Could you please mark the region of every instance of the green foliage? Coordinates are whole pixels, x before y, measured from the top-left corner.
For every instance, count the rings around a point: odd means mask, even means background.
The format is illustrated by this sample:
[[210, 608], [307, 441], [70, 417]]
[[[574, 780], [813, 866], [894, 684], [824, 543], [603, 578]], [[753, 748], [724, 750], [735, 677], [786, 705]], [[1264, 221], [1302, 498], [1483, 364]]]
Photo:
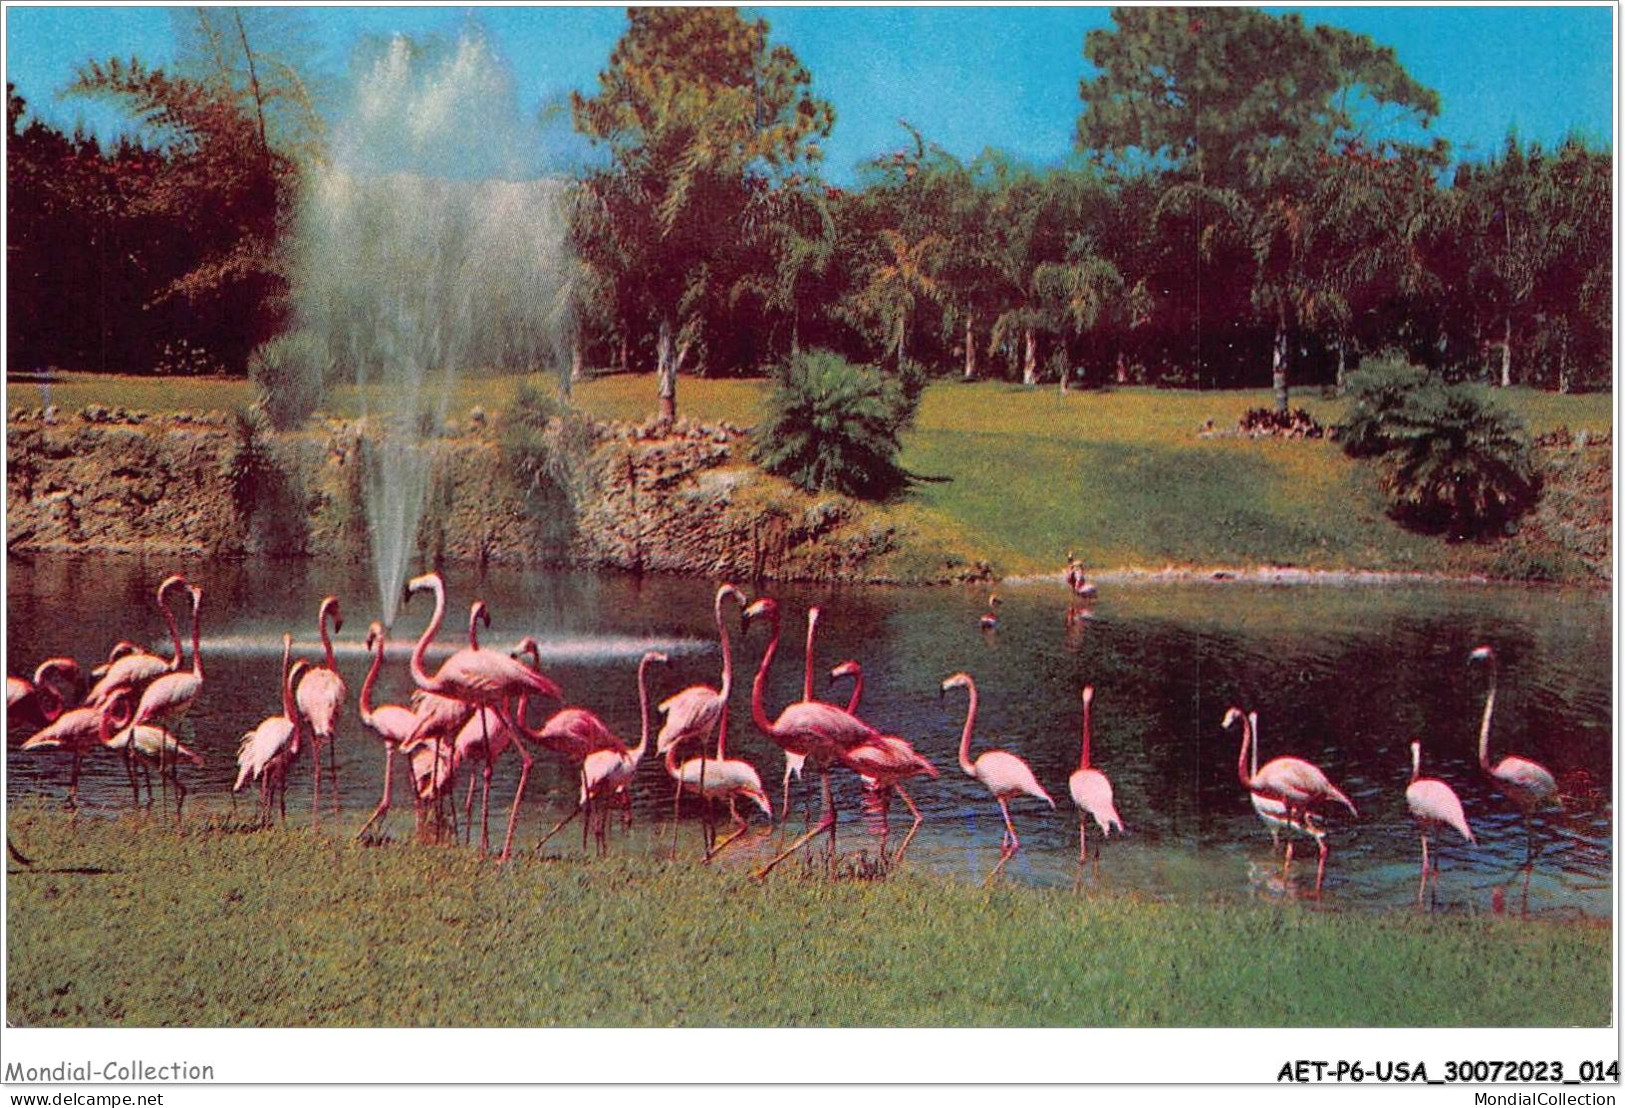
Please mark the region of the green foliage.
[[557, 546], [566, 543], [574, 532], [577, 504], [589, 491], [587, 459], [598, 439], [591, 421], [562, 406], [557, 396], [549, 387], [522, 381], [499, 420], [498, 443], [509, 478], [524, 495], [529, 516], [540, 524], [543, 539]]
[[1522, 425], [1510, 414], [1481, 400], [1475, 388], [1460, 385], [1414, 389], [1389, 421], [1388, 437], [1393, 444], [1382, 458], [1383, 478], [1395, 517], [1421, 530], [1444, 532], [1454, 538], [1490, 537], [1504, 532], [1508, 525], [1533, 507], [1539, 495], [1539, 479]]
[[831, 491], [864, 498], [883, 499], [909, 486], [912, 477], [897, 464], [901, 433], [913, 419], [915, 403], [902, 382], [865, 367], [855, 366], [829, 351], [818, 350], [791, 359], [780, 371], [776, 387], [768, 403], [768, 415], [757, 430], [755, 456], [765, 470], [785, 477], [806, 491]]
[[1425, 371], [1402, 362], [1386, 361], [1361, 370], [1350, 376], [1348, 383], [1350, 404], [1344, 419], [1336, 427], [1336, 436], [1350, 457], [1373, 457], [1384, 453], [1395, 445], [1391, 435], [1391, 425], [1414, 393], [1430, 382]]
[[279, 335], [258, 347], [249, 359], [249, 377], [256, 387], [256, 404], [276, 431], [287, 431], [299, 428], [322, 402], [333, 363], [325, 345], [308, 332], [297, 331]]

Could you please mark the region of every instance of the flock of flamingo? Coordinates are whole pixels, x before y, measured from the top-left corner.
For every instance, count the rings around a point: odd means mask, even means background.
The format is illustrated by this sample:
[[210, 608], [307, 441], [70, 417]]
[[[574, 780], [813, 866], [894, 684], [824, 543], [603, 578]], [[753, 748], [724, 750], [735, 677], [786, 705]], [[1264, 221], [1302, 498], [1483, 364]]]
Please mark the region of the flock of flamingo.
[[[630, 747], [588, 708], [567, 705], [561, 687], [541, 671], [539, 643], [528, 636], [510, 653], [481, 646], [478, 632], [491, 621], [484, 601], [471, 603], [467, 642], [430, 674], [425, 660], [446, 616], [445, 582], [433, 571], [410, 580], [405, 594], [432, 593], [434, 613], [411, 653], [409, 667], [415, 689], [409, 705], [375, 704], [372, 695], [386, 656], [386, 630], [374, 621], [365, 640], [371, 661], [358, 696], [359, 718], [385, 748], [383, 796], [357, 837], [377, 826], [391, 808], [394, 759], [406, 758], [420, 828], [450, 803], [457, 779], [467, 771], [462, 820], [471, 838], [474, 780], [481, 781], [480, 851], [490, 851], [489, 811], [493, 766], [510, 748], [522, 763], [498, 860], [507, 861], [536, 747], [565, 759], [578, 785], [573, 810], [541, 839], [542, 843], [580, 815], [584, 848], [590, 828], [603, 851], [609, 810], [620, 807], [630, 821], [630, 793], [650, 741], [649, 666], [669, 661], [660, 651], [646, 651], [636, 669], [642, 733]], [[724, 604], [740, 609], [742, 632], [765, 620], [769, 636], [750, 691], [753, 723], [785, 756], [781, 813], [788, 818], [790, 779], [809, 767], [820, 775], [823, 809], [818, 821], [754, 872], [758, 880], [817, 837], [826, 836], [832, 866], [838, 825], [830, 774], [840, 768], [859, 775], [866, 808], [880, 817], [882, 865], [899, 863], [924, 820], [906, 784], [939, 773], [905, 738], [883, 733], [859, 716], [864, 678], [858, 661], [842, 662], [830, 677], [854, 679], [844, 707], [814, 698], [814, 644], [820, 609], [808, 609], [803, 696], [770, 719], [763, 697], [782, 634], [778, 602], [767, 596], [750, 602], [734, 584], [721, 585], [713, 604], [723, 660], [719, 687], [693, 685], [660, 702], [655, 749], [674, 784], [674, 806], [685, 793], [702, 799], [707, 863], [749, 829], [737, 803], [752, 803], [772, 822], [773, 807], [756, 768], [726, 751], [734, 661]], [[174, 574], [159, 584], [155, 598], [169, 628], [174, 653], [167, 659], [126, 640], [115, 645], [87, 691], [79, 663], [68, 657], [47, 658], [29, 680], [7, 676], [8, 721], [29, 720], [40, 728], [22, 744], [22, 750], [62, 749], [73, 756], [68, 803], [76, 805], [81, 759], [97, 749], [121, 754], [138, 805], [142, 772], [152, 802], [151, 770], [176, 790], [177, 819], [186, 795], [177, 767], [201, 761], [171, 730], [203, 692], [205, 677], [200, 647], [203, 589]], [[234, 793], [257, 784], [261, 823], [286, 814], [286, 780], [305, 747], [310, 746], [313, 815], [320, 818], [324, 747], [332, 802], [337, 809], [336, 739], [349, 689], [337, 669], [331, 635], [343, 629], [339, 599], [328, 595], [317, 608], [323, 660], [292, 659], [292, 634], [284, 634], [279, 682], [280, 710], [241, 737]], [[1314, 891], [1321, 891], [1328, 851], [1325, 812], [1335, 804], [1358, 816], [1354, 803], [1313, 762], [1285, 755], [1258, 766], [1257, 714], [1230, 708], [1222, 728], [1240, 728], [1237, 776], [1278, 849], [1285, 834], [1283, 877], [1291, 868], [1294, 837], [1312, 838], [1319, 850]], [[972, 675], [959, 671], [942, 680], [941, 692], [964, 689], [969, 699], [958, 751], [959, 769], [982, 783], [999, 806], [1004, 827], [1000, 856], [986, 880], [994, 879], [1020, 847], [1009, 804], [1023, 795], [1056, 805], [1025, 760], [1000, 748], [971, 757], [979, 696]], [[1492, 763], [1487, 749], [1495, 700], [1496, 658], [1491, 646], [1480, 646], [1468, 660], [1487, 664], [1490, 676], [1478, 742], [1479, 762], [1492, 783], [1521, 809], [1528, 838], [1527, 872], [1535, 857], [1531, 812], [1560, 804], [1553, 774], [1537, 763], [1512, 754]], [[1422, 857], [1418, 904], [1439, 870], [1428, 841], [1447, 827], [1474, 842], [1462, 803], [1450, 784], [1421, 774], [1421, 743], [1414, 739], [1407, 805], [1420, 830]], [[1104, 838], [1123, 830], [1107, 775], [1091, 761], [1093, 687], [1084, 687], [1080, 760], [1068, 783], [1079, 817], [1079, 875], [1089, 862], [1088, 823], [1092, 818]], [[887, 855], [890, 799], [895, 792], [912, 813], [913, 823], [895, 854]], [[170, 595], [180, 592], [191, 599], [191, 664], [188, 670]], [[532, 699], [559, 705], [538, 730], [529, 722]], [[719, 837], [711, 812], [725, 801], [732, 821], [728, 836]]]

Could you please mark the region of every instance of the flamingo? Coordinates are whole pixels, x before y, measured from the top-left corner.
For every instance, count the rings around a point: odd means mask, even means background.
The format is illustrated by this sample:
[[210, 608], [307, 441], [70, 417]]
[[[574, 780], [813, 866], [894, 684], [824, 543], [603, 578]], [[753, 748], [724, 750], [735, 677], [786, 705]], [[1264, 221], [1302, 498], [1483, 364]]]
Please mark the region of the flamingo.
[[282, 663], [279, 682], [282, 712], [266, 718], [241, 737], [237, 757], [239, 772], [232, 789], [234, 794], [252, 779], [260, 783], [260, 812], [262, 825], [269, 824], [272, 796], [280, 794], [282, 817], [286, 819], [285, 788], [287, 772], [300, 750], [300, 717], [295, 700], [295, 688], [310, 665], [302, 658], [290, 666], [292, 635], [285, 633]]
[[[1286, 802], [1254, 792], [1250, 792], [1249, 797], [1256, 814], [1270, 832], [1272, 839], [1272, 851], [1279, 848], [1281, 831], [1298, 833], [1314, 838], [1318, 844], [1324, 841], [1326, 833], [1324, 829], [1315, 824], [1311, 815], [1306, 813], [1302, 820], [1292, 820], [1288, 818]], [[1256, 778], [1261, 740], [1257, 712], [1248, 712], [1247, 721], [1252, 731], [1250, 762], [1250, 774]]]
[[408, 708], [395, 704], [373, 705], [372, 693], [385, 656], [387, 634], [381, 622], [373, 621], [369, 626], [365, 647], [374, 656], [360, 691], [359, 710], [361, 723], [379, 737], [385, 749], [385, 769], [382, 797], [374, 812], [356, 834], [358, 839], [387, 814], [391, 804], [393, 762], [401, 744], [411, 736], [417, 725], [417, 716]]
[[[808, 607], [805, 656], [803, 701], [813, 701], [814, 646], [816, 627], [822, 611], [817, 605]], [[789, 816], [789, 799], [790, 779], [793, 774], [798, 782], [802, 780], [806, 756], [784, 750], [785, 765], [781, 807], [781, 821], [787, 821]], [[858, 687], [861, 688], [861, 674], [858, 679]], [[849, 707], [848, 712], [855, 710]]]
[[[1301, 823], [1306, 829], [1314, 826], [1320, 808], [1332, 802], [1343, 804], [1357, 819], [1358, 811], [1352, 801], [1334, 786], [1319, 767], [1305, 760], [1294, 757], [1279, 757], [1271, 760], [1255, 773], [1248, 773], [1248, 753], [1252, 738], [1252, 725], [1240, 709], [1231, 707], [1220, 724], [1226, 731], [1240, 722], [1242, 731], [1242, 741], [1238, 756], [1237, 770], [1240, 783], [1251, 793], [1285, 804], [1285, 818], [1288, 824]], [[1318, 835], [1319, 854], [1315, 890], [1318, 895], [1322, 885], [1326, 858], [1329, 851], [1324, 835]], [[1282, 875], [1289, 870], [1293, 849], [1289, 837]]]
[[[648, 747], [650, 727], [649, 702], [646, 681], [646, 669], [651, 662], [666, 663], [669, 659], [665, 653], [647, 650], [639, 662], [638, 683], [641, 724], [640, 741], [630, 751], [608, 749], [591, 752], [583, 762], [581, 776], [580, 808], [588, 809], [587, 823], [592, 821], [591, 805], [620, 793], [629, 791], [638, 766]], [[596, 834], [601, 854], [605, 846], [605, 821], [601, 812]]]
[[1000, 597], [995, 593], [991, 593], [988, 599], [988, 611], [981, 616], [979, 622], [980, 628], [984, 631], [996, 630], [998, 626], [997, 608], [1001, 603]]
[[70, 783], [69, 806], [77, 810], [77, 790], [81, 761], [86, 753], [107, 745], [115, 728], [127, 726], [131, 718], [127, 712], [130, 698], [128, 692], [122, 692], [101, 706], [82, 706], [64, 711], [51, 723], [24, 741], [20, 749], [26, 751], [41, 749], [67, 749], [73, 757]]
[[1489, 665], [1490, 682], [1481, 723], [1478, 749], [1479, 763], [1496, 788], [1508, 797], [1521, 810], [1526, 830], [1527, 845], [1526, 868], [1532, 870], [1535, 853], [1532, 814], [1536, 809], [1562, 806], [1554, 776], [1543, 765], [1516, 755], [1506, 755], [1492, 764], [1488, 755], [1488, 744], [1496, 693], [1498, 663], [1493, 647], [1482, 644], [1471, 652], [1469, 661], [1484, 661]]
[[110, 654], [108, 665], [85, 697], [88, 704], [102, 704], [119, 688], [129, 688], [138, 693], [161, 675], [179, 672], [182, 656], [182, 645], [177, 622], [166, 596], [171, 589], [187, 587], [187, 581], [181, 574], [166, 577], [157, 588], [157, 603], [169, 629], [173, 647], [172, 658], [166, 659], [125, 640], [116, 645]]
[[770, 624], [770, 640], [758, 668], [752, 688], [752, 713], [757, 729], [783, 749], [810, 759], [821, 774], [824, 808], [820, 822], [755, 873], [754, 878], [763, 878], [781, 861], [820, 833], [829, 832], [831, 859], [835, 850], [837, 816], [829, 779], [830, 769], [842, 751], [879, 736], [877, 729], [836, 706], [806, 699], [786, 707], [774, 721], [767, 717], [764, 702], [767, 674], [777, 650], [781, 633], [780, 615], [776, 600], [764, 596], [745, 610], [742, 619], [747, 628], [753, 619], [766, 616]]
[[[69, 706], [69, 701], [83, 686], [83, 677], [79, 665], [73, 658], [64, 656], [45, 659], [35, 670], [32, 680], [7, 675], [6, 704], [9, 719], [32, 721], [38, 726], [45, 726], [56, 720]], [[68, 690], [66, 695], [57, 687], [56, 682], [62, 682]]]
[[737, 813], [734, 802], [742, 797], [756, 804], [771, 823], [773, 817], [770, 803], [756, 770], [743, 760], [725, 758], [725, 742], [728, 714], [726, 702], [718, 719], [719, 758], [707, 758], [703, 755], [678, 764], [677, 755], [680, 743], [668, 746], [665, 752], [665, 765], [668, 775], [672, 777], [680, 794], [685, 791], [699, 796], [705, 801], [708, 825], [711, 805], [715, 800], [728, 800], [734, 822], [735, 832], [719, 843], [715, 842], [713, 830], [708, 826], [705, 859], [707, 863], [748, 830], [748, 821]]
[[[901, 796], [915, 820], [892, 862], [900, 862], [923, 820], [923, 816], [901, 782], [913, 776], [938, 777], [938, 772], [933, 764], [917, 752], [907, 740], [895, 735], [882, 735], [875, 739], [855, 746], [840, 756], [841, 764], [859, 774], [867, 795], [881, 816], [882, 823], [881, 858], [886, 860], [886, 845], [889, 834], [889, 799], [893, 789]], [[831, 671], [831, 681], [850, 676], [854, 683], [846, 711], [854, 716], [860, 703], [863, 686], [862, 666], [856, 660], [847, 660]]]
[[[1114, 805], [1111, 783], [1103, 772], [1091, 766], [1091, 746], [1092, 734], [1091, 713], [1094, 689], [1091, 685], [1082, 689], [1083, 716], [1081, 750], [1079, 765], [1069, 778], [1069, 792], [1079, 810], [1080, 841], [1079, 874], [1087, 859], [1087, 817], [1093, 816], [1101, 830], [1103, 837], [1108, 837], [1113, 827], [1121, 834], [1124, 829]], [[1098, 844], [1095, 864], [1098, 871], [1099, 851]]]
[[[336, 668], [336, 660], [328, 628], [329, 616], [335, 632], [342, 631], [343, 622], [338, 597], [329, 594], [321, 600], [318, 612], [318, 630], [324, 653], [324, 664], [310, 668], [300, 683], [296, 697], [297, 708], [311, 729], [313, 778], [313, 820], [319, 819], [319, 799], [322, 753], [324, 746], [335, 741], [337, 727], [347, 695], [346, 684]], [[338, 806], [336, 752], [328, 745], [331, 777], [336, 811]]]
[[[1446, 826], [1453, 828], [1469, 843], [1475, 843], [1460, 799], [1451, 787], [1440, 779], [1420, 777], [1421, 742], [1414, 738], [1410, 744], [1412, 759], [1412, 774], [1405, 795], [1412, 816], [1419, 825], [1422, 850], [1421, 877], [1417, 900], [1420, 907], [1428, 883], [1429, 865], [1428, 835]], [[1433, 870], [1436, 889], [1438, 868], [1435, 860]]]
[[1054, 809], [1054, 801], [1038, 782], [1028, 764], [1022, 759], [1004, 750], [985, 751], [972, 763], [969, 752], [978, 704], [978, 693], [973, 679], [968, 673], [960, 672], [947, 677], [941, 685], [941, 691], [962, 687], [969, 691], [969, 703], [959, 751], [959, 764], [964, 773], [981, 781], [999, 802], [1005, 825], [1005, 835], [1002, 841], [1000, 859], [984, 881], [988, 883], [998, 874], [1020, 846], [1008, 809], [1008, 801], [1020, 795], [1027, 795], [1044, 800]]
[[1088, 599], [1094, 597], [1097, 592], [1096, 586], [1087, 582], [1082, 563], [1076, 559], [1072, 551], [1068, 551], [1066, 558], [1067, 564], [1064, 577], [1066, 583], [1077, 599]]
[[167, 728], [153, 724], [130, 724], [117, 731], [105, 744], [109, 750], [122, 751], [129, 758], [140, 765], [147, 780], [148, 804], [150, 809], [152, 797], [150, 767], [157, 766], [161, 782], [173, 783], [177, 793], [176, 820], [180, 820], [185, 797], [189, 791], [180, 780], [178, 770], [179, 764], [186, 763], [196, 766], [203, 764], [203, 758], [179, 742]]
[[720, 718], [722, 707], [729, 698], [732, 685], [731, 646], [722, 610], [723, 600], [730, 597], [743, 607], [747, 601], [744, 594], [732, 584], [723, 584], [717, 590], [714, 601], [714, 614], [720, 637], [723, 657], [720, 690], [704, 685], [694, 685], [684, 689], [660, 704], [657, 710], [666, 718], [657, 736], [657, 751], [663, 754], [676, 744], [692, 738], [707, 739]]
[[177, 721], [185, 715], [203, 688], [204, 676], [200, 648], [200, 612], [203, 588], [193, 585], [186, 585], [192, 599], [192, 670], [165, 673], [151, 681], [143, 691], [132, 722], [136, 724], [147, 724], [164, 720]]
[[[526, 734], [515, 720], [509, 701], [532, 693], [562, 701], [562, 692], [557, 684], [534, 669], [496, 650], [469, 648], [455, 652], [432, 677], [423, 667], [427, 649], [443, 622], [445, 611], [445, 585], [438, 571], [414, 577], [407, 585], [407, 599], [415, 592], [426, 590], [434, 593], [435, 606], [431, 621], [412, 652], [410, 667], [417, 688], [460, 700], [476, 708], [488, 707], [517, 735]], [[508, 860], [518, 812], [532, 759], [520, 741], [523, 766], [513, 803], [500, 862]], [[490, 739], [488, 726], [484, 740], [489, 748]], [[479, 714], [482, 724], [488, 718]]]

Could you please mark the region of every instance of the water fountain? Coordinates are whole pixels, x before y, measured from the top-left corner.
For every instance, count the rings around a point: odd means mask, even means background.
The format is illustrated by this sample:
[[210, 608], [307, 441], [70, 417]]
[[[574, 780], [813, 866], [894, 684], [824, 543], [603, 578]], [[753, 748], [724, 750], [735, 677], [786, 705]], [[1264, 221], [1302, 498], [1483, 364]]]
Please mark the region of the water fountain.
[[519, 111], [513, 78], [482, 36], [469, 33], [450, 46], [425, 47], [399, 35], [358, 61], [351, 106], [333, 134], [331, 161], [311, 170], [298, 221], [291, 289], [298, 327], [312, 337], [343, 376], [358, 385], [364, 417], [365, 507], [383, 619], [392, 625], [430, 484], [433, 453], [424, 443], [444, 421], [460, 373], [542, 369], [558, 365], [568, 326], [568, 286], [573, 265], [564, 213], [565, 184], [541, 175], [540, 140]]

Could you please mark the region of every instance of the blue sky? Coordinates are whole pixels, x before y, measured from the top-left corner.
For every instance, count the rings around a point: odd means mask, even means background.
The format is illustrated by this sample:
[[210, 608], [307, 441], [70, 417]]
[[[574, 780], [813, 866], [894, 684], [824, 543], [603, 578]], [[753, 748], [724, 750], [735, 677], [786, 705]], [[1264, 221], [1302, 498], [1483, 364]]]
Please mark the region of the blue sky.
[[[815, 89], [836, 106], [837, 119], [823, 171], [834, 181], [849, 183], [857, 162], [906, 144], [900, 117], [955, 154], [967, 158], [992, 145], [1036, 164], [1055, 164], [1070, 155], [1086, 31], [1109, 25], [1109, 8], [766, 7], [750, 9], [770, 22], [773, 41], [790, 44], [813, 74]], [[1610, 145], [1613, 130], [1612, 7], [1328, 7], [1300, 9], [1308, 20], [1347, 27], [1393, 47], [1412, 75], [1441, 93], [1444, 108], [1435, 126], [1459, 157], [1482, 157], [1499, 149], [1509, 129], [1550, 146], [1575, 130], [1597, 144]], [[310, 8], [311, 23], [327, 53], [319, 60], [339, 73], [357, 36], [366, 33], [454, 32], [473, 15], [515, 71], [522, 105], [530, 111], [575, 89], [590, 90], [625, 24], [624, 6], [586, 8]], [[55, 96], [85, 59], [134, 55], [158, 65], [173, 57], [173, 37], [167, 8], [6, 7], [6, 74], [41, 117], [64, 128], [81, 119], [96, 129], [110, 126], [109, 115], [85, 101]]]

